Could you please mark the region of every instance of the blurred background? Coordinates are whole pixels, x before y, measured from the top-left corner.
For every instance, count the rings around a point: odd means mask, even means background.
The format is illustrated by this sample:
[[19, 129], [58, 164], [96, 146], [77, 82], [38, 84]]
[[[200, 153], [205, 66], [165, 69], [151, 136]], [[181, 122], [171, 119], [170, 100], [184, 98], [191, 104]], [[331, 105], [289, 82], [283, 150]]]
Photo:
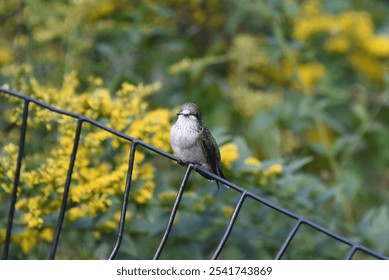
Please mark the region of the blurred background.
[[[53, 106], [85, 115], [170, 153], [169, 130], [180, 105], [189, 101], [199, 104], [205, 122], [221, 147], [223, 168], [229, 180], [325, 227], [389, 256], [389, 6], [385, 0], [238, 0], [147, 0], [143, 1], [109, 0], [1, 0], [0, 5], [0, 85], [33, 96]], [[57, 254], [58, 259], [107, 259], [114, 245], [131, 144], [85, 123], [83, 130], [71, 187], [68, 210]], [[55, 114], [31, 103], [26, 142], [26, 153], [23, 163], [10, 252], [10, 259], [48, 259], [73, 143], [76, 120]], [[151, 259], [158, 245], [186, 167], [140, 148], [135, 157], [134, 182], [128, 208], [125, 235], [117, 259]], [[206, 259], [212, 257], [240, 195], [234, 191], [220, 188], [193, 172], [185, 193], [169, 240], [161, 259]], [[292, 227], [293, 221], [247, 198], [220, 259], [272, 259]], [[0, 92], [0, 245], [4, 242], [10, 195], [15, 172], [23, 102]], [[348, 248], [304, 226], [291, 244], [284, 259], [343, 259]], [[360, 253], [356, 258], [367, 258]]]

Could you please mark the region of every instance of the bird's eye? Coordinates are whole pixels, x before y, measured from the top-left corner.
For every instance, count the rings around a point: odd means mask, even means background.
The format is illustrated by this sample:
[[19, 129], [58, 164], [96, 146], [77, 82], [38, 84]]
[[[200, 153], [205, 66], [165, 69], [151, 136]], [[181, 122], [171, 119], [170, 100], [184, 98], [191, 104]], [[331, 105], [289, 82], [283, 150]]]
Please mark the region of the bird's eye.
[[194, 121], [198, 121], [198, 119], [196, 115], [197, 114], [191, 114], [190, 113], [189, 118]]

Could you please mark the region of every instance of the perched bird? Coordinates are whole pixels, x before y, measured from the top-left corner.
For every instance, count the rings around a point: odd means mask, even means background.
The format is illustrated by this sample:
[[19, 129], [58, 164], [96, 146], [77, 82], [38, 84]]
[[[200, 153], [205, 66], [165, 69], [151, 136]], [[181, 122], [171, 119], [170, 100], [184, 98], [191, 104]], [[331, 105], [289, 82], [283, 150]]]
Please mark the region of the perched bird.
[[[182, 106], [178, 114], [178, 119], [172, 127], [170, 133], [170, 139], [172, 148], [180, 160], [185, 161], [183, 162], [199, 165], [224, 179], [225, 177], [221, 169], [220, 152], [217, 144], [214, 138], [206, 127], [202, 121], [199, 107], [193, 103], [187, 103]], [[199, 170], [198, 171], [201, 175], [210, 180], [213, 180], [208, 176]], [[216, 181], [218, 188], [219, 186], [218, 180]]]

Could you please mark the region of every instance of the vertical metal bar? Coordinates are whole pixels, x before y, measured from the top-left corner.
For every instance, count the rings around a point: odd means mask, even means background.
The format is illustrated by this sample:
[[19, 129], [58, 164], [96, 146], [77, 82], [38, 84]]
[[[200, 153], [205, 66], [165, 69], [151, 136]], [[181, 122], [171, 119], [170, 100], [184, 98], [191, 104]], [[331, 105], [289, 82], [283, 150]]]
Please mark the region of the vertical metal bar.
[[77, 124], [72, 153], [70, 159], [64, 190], [62, 202], [55, 233], [53, 241], [51, 248], [49, 259], [54, 260], [56, 252], [59, 241], [60, 235], [62, 228], [64, 218], [67, 206], [68, 196], [70, 188], [71, 180], [75, 162], [77, 151], [79, 144], [80, 136], [82, 128], [83, 119], [79, 117]]
[[212, 260], [216, 260], [220, 254], [232, 230], [240, 210], [243, 204], [247, 194], [247, 192], [243, 192], [236, 206], [227, 228], [212, 258]]
[[29, 105], [29, 100], [25, 99], [24, 102], [21, 131], [20, 133], [19, 146], [17, 160], [14, 180], [13, 184], [13, 188], [11, 196], [8, 219], [5, 238], [2, 259], [8, 259], [9, 249], [10, 244], [11, 240], [11, 235], [15, 210], [15, 206], [17, 199], [17, 193], [20, 177], [20, 173], [22, 164], [22, 160], [24, 156], [25, 140], [27, 128], [28, 115]]
[[190, 163], [188, 166], [177, 195], [175, 202], [171, 211], [171, 215], [170, 216], [163, 236], [155, 254], [153, 260], [157, 260], [159, 258], [171, 231], [172, 226], [183, 194], [186, 185], [191, 171], [193, 167]]
[[126, 182], [123, 199], [121, 212], [121, 216], [120, 218], [116, 241], [113, 249], [109, 257], [109, 260], [113, 260], [115, 257], [120, 247], [122, 240], [124, 230], [127, 207], [130, 189], [132, 181], [132, 177], [135, 157], [137, 143], [138, 142], [134, 141], [132, 143], [129, 160], [129, 164]]
[[353, 245], [348, 252], [345, 259], [347, 260], [351, 260], [355, 253], [358, 248], [358, 246], [357, 245]]
[[284, 242], [282, 246], [277, 254], [275, 258], [275, 260], [280, 260], [285, 252], [291, 241], [297, 232], [299, 228], [302, 223], [302, 219], [299, 219], [295, 224], [293, 228], [290, 232], [288, 236]]

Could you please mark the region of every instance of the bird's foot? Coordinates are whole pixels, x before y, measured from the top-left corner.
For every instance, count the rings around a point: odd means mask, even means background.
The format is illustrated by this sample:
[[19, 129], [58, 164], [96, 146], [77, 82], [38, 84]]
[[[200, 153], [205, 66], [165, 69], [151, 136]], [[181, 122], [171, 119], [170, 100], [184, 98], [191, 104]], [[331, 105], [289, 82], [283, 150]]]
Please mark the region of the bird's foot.
[[177, 163], [183, 166], [187, 165], [188, 164], [184, 161], [180, 159], [177, 159]]
[[193, 165], [193, 169], [196, 171], [198, 171], [198, 168], [202, 165], [199, 163], [194, 163]]

